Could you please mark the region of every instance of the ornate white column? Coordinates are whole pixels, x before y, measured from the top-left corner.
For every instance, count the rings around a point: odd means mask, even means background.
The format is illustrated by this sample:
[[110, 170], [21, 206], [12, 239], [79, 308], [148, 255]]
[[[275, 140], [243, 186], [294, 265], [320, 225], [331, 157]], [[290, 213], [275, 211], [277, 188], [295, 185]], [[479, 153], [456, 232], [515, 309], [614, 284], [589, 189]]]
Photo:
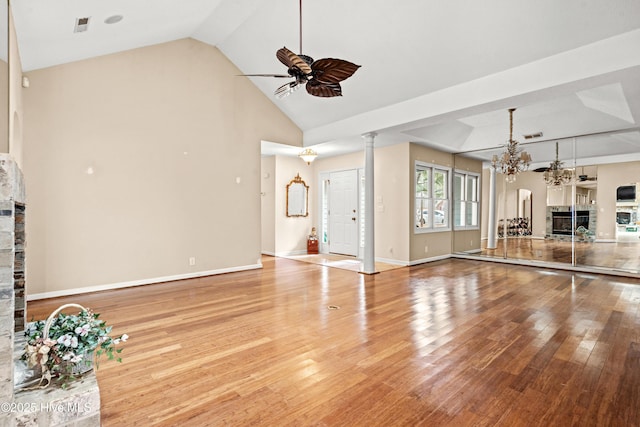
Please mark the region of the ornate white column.
[[497, 245], [496, 244], [496, 199], [496, 170], [494, 167], [490, 167], [489, 194], [489, 202], [488, 225], [488, 238], [487, 249], [495, 249]]
[[374, 197], [374, 140], [377, 135], [374, 131], [362, 135], [365, 141], [365, 208], [364, 255], [362, 273], [367, 274], [375, 274], [375, 255], [374, 228], [375, 224], [374, 215], [375, 210]]

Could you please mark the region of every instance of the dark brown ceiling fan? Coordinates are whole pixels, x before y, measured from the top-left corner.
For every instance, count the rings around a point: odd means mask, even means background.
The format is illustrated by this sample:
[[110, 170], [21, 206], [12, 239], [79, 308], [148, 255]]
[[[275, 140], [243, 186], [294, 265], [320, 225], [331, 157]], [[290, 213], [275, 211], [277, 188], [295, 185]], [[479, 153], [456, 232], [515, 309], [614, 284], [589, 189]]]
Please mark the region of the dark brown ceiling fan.
[[319, 97], [327, 97], [342, 96], [342, 90], [340, 82], [352, 76], [360, 66], [345, 60], [333, 58], [325, 58], [315, 61], [309, 56], [302, 54], [302, 0], [299, 0], [300, 20], [300, 54], [296, 54], [284, 47], [275, 52], [277, 59], [287, 67], [287, 74], [244, 74], [244, 76], [262, 77], [293, 78], [293, 80], [279, 87], [275, 92], [276, 97], [282, 98], [297, 90], [302, 86], [306, 86], [306, 91], [311, 95]]

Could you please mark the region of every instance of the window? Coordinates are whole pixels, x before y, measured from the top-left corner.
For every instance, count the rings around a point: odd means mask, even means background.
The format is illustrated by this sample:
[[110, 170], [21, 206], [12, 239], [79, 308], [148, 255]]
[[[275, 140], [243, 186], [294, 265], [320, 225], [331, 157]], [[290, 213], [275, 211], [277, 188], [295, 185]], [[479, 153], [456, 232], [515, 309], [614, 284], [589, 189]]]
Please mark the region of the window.
[[456, 171], [453, 178], [454, 218], [454, 227], [457, 229], [477, 229], [479, 226], [479, 193], [480, 189], [479, 182], [479, 174]]
[[449, 180], [450, 170], [442, 167], [416, 162], [415, 173], [415, 207], [416, 211], [415, 224], [415, 228], [417, 232], [428, 231], [441, 231], [450, 230], [449, 219]]

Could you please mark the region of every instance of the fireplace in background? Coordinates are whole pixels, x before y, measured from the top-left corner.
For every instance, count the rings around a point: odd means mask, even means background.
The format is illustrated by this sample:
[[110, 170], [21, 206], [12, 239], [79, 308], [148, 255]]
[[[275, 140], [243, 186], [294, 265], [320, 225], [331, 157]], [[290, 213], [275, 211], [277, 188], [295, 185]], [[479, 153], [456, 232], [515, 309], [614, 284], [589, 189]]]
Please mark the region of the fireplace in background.
[[[591, 241], [595, 240], [596, 231], [597, 207], [594, 203], [587, 205], [563, 206], [548, 206], [546, 216], [546, 231], [545, 238], [560, 240], [570, 240], [575, 236]], [[589, 233], [575, 233], [579, 227], [584, 227]], [[573, 217], [575, 213], [575, 224]]]
[[566, 212], [552, 212], [552, 234], [567, 235], [572, 235], [575, 230], [582, 226], [586, 229], [589, 229], [589, 218], [590, 216], [589, 211], [575, 211], [575, 227], [573, 224], [573, 212], [570, 211]]

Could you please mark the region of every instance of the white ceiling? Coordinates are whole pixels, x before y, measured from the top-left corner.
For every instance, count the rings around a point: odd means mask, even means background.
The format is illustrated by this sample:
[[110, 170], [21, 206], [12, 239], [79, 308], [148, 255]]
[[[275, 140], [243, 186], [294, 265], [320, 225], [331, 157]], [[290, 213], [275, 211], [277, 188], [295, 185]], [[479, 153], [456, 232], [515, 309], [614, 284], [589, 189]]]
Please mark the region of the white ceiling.
[[[628, 156], [640, 152], [640, 2], [636, 0], [538, 0], [534, 2], [499, 0], [474, 1], [470, 0], [303, 0], [303, 53], [315, 58], [332, 57], [346, 59], [362, 66], [352, 77], [342, 83], [344, 97], [314, 98], [302, 90], [278, 101], [272, 95], [283, 79], [251, 77], [255, 85], [304, 131], [304, 145], [313, 147], [323, 157], [362, 149], [362, 133], [377, 131], [376, 146], [411, 141], [451, 152], [466, 152], [499, 146], [508, 139], [508, 108], [514, 108], [514, 138], [525, 143], [522, 135], [541, 131], [550, 146], [528, 148], [537, 163], [553, 160], [555, 140], [562, 140], [563, 150], [571, 144], [561, 138], [629, 129], [623, 134], [578, 139], [576, 153], [588, 160], [600, 155]], [[24, 72], [92, 57], [188, 37], [216, 46], [244, 73], [282, 73], [286, 71], [274, 54], [283, 45], [299, 54], [298, 0], [13, 0], [12, 7]], [[263, 143], [263, 152], [296, 155], [299, 149], [282, 146], [273, 141]], [[89, 31], [74, 34], [75, 19], [90, 16]], [[109, 26], [103, 20], [119, 13], [125, 19]], [[488, 158], [492, 152], [478, 153], [478, 158]]]

